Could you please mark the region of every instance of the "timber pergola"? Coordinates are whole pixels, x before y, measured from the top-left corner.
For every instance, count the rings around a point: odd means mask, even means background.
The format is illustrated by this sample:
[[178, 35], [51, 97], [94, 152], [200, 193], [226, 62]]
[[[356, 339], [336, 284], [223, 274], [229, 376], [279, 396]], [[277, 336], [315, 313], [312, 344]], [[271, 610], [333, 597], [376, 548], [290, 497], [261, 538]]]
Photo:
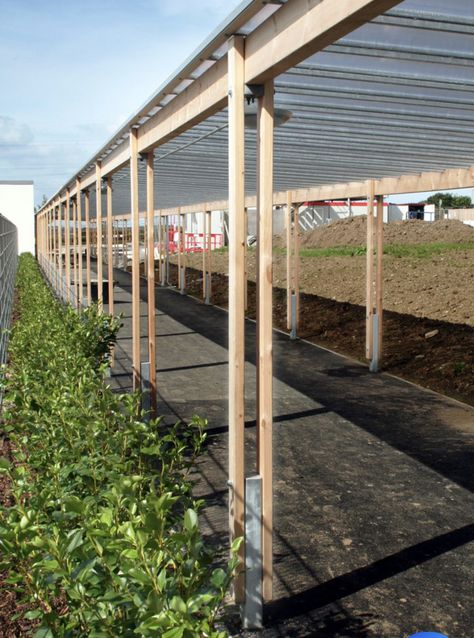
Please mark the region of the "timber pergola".
[[[136, 387], [141, 379], [139, 297], [141, 245], [145, 250], [149, 297], [148, 325], [150, 381], [154, 390], [155, 351], [154, 334], [154, 240], [165, 231], [171, 216], [182, 221], [185, 215], [221, 210], [229, 213], [229, 522], [231, 539], [245, 534], [244, 420], [244, 348], [246, 208], [258, 208], [257, 416], [258, 448], [256, 472], [261, 481], [261, 526], [263, 599], [272, 599], [272, 212], [275, 205], [287, 207], [289, 294], [297, 296], [298, 208], [302, 202], [339, 198], [368, 197], [367, 308], [367, 356], [376, 370], [381, 347], [382, 279], [382, 198], [391, 194], [474, 187], [474, 71], [473, 60], [474, 8], [469, 0], [299, 0], [276, 1], [248, 0], [242, 3], [184, 64], [37, 213], [37, 243], [40, 263], [56, 290], [79, 307], [91, 299], [91, 251], [96, 257], [97, 298], [103, 303], [102, 279], [109, 279], [109, 310], [113, 309], [113, 247], [126, 244], [125, 234], [131, 234], [133, 301], [133, 373]], [[244, 601], [244, 574], [235, 581], [235, 600]], [[168, 281], [164, 261], [160, 254], [160, 283]], [[83, 286], [83, 248], [85, 252], [85, 292]], [[296, 312], [299, 304], [289, 304], [289, 314]], [[102, 264], [107, 254], [107, 274]], [[288, 327], [296, 328], [293, 317]]]

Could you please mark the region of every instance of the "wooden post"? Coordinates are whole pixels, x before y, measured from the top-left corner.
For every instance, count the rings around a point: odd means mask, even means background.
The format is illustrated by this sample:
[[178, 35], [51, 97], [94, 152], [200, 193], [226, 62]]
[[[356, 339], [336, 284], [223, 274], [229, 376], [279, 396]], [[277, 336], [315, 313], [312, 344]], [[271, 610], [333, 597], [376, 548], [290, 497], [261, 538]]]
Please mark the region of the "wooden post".
[[53, 214], [53, 242], [54, 264], [54, 289], [59, 296], [59, 262], [58, 255], [59, 257], [58, 244], [58, 216], [56, 202], [53, 202], [52, 208]]
[[112, 264], [112, 271], [114, 267], [115, 269], [116, 263], [116, 251], [115, 249], [117, 237], [117, 229], [116, 218], [115, 220], [113, 216], [112, 219], [111, 229], [112, 253], [112, 258], [111, 256]]
[[383, 328], [383, 236], [384, 232], [383, 217], [384, 199], [383, 195], [377, 195], [377, 225], [376, 229], [377, 245], [376, 270], [376, 301], [375, 306], [378, 319], [378, 363], [377, 367], [379, 368], [382, 358]]
[[47, 220], [46, 217], [47, 213], [45, 211], [42, 216], [41, 224], [42, 242], [42, 266], [44, 270], [46, 268], [47, 252], [47, 241], [46, 224]]
[[164, 219], [164, 233], [165, 231], [164, 246], [163, 266], [162, 275], [162, 282], [161, 280], [162, 286], [169, 285], [169, 223], [169, 219], [167, 214]]
[[62, 253], [63, 249], [62, 226], [62, 205], [59, 197], [58, 204], [58, 293], [60, 298], [63, 299], [63, 257]]
[[98, 298], [98, 304], [101, 311], [103, 308], [103, 262], [102, 239], [102, 195], [101, 190], [102, 186], [101, 169], [101, 162], [97, 160], [96, 165], [96, 243], [96, 269]]
[[247, 239], [248, 235], [248, 209], [249, 208], [245, 207], [244, 212], [244, 308], [246, 313], [248, 309], [248, 253]]
[[107, 260], [108, 294], [108, 315], [114, 315], [114, 294], [113, 290], [114, 284], [113, 280], [114, 276], [113, 269], [113, 233], [112, 186], [112, 177], [110, 174], [107, 178], [106, 191], [107, 213]]
[[[229, 299], [228, 303], [229, 315], [229, 523], [231, 540], [244, 535], [245, 489], [244, 445], [245, 439], [244, 371], [245, 367], [245, 322], [244, 299], [244, 212], [245, 190], [244, 141], [244, 41], [243, 36], [234, 36], [229, 39], [228, 60], [229, 93], [228, 104], [229, 140]], [[237, 603], [244, 602], [245, 575], [243, 570], [234, 581], [234, 596]], [[238, 557], [245, 565], [245, 551], [243, 545]]]
[[124, 216], [121, 220], [122, 238], [122, 259], [121, 268], [126, 269], [127, 265], [127, 243], [126, 234], [128, 227], [128, 222]]
[[[143, 253], [144, 257], [143, 268], [143, 277], [147, 280], [148, 272], [148, 246], [147, 242], [148, 230], [147, 231], [148, 224], [147, 215], [147, 211], [145, 211], [145, 215], [143, 217], [143, 226], [140, 226], [140, 237], [142, 236], [142, 229], [143, 231], [143, 249], [144, 247]], [[142, 239], [140, 238], [140, 255], [141, 253]], [[145, 157], [145, 155], [142, 156]]]
[[366, 265], [366, 358], [371, 360], [373, 352], [373, 324], [374, 302], [373, 277], [374, 271], [374, 204], [375, 190], [374, 180], [367, 180], [367, 242]]
[[162, 282], [162, 274], [163, 264], [162, 260], [163, 254], [162, 252], [163, 246], [162, 219], [161, 214], [161, 209], [158, 213], [157, 237], [158, 253], [158, 281], [161, 286]]
[[83, 247], [82, 238], [83, 234], [82, 215], [82, 206], [81, 195], [80, 180], [79, 177], [76, 181], [77, 205], [78, 233], [78, 300], [79, 308], [82, 309], [83, 303]]
[[68, 187], [66, 191], [65, 224], [65, 262], [66, 284], [66, 299], [69, 304], [71, 300], [71, 283], [70, 260], [70, 192]]
[[206, 304], [210, 303], [212, 283], [211, 245], [211, 218], [212, 212], [208, 210], [203, 213], [203, 264], [202, 268], [203, 276], [203, 297]]
[[49, 209], [45, 211], [46, 227], [46, 253], [47, 259], [49, 262], [50, 256], [50, 242], [49, 223]]
[[292, 192], [287, 192], [287, 224], [286, 228], [287, 250], [287, 329], [291, 331], [290, 336], [294, 339], [296, 338], [299, 326], [299, 307], [300, 303], [299, 284], [299, 267], [300, 263], [299, 248], [299, 206], [292, 201], [293, 197]]
[[202, 295], [203, 299], [206, 299], [207, 279], [207, 224], [207, 215], [205, 210], [202, 214], [203, 228], [203, 233], [202, 256]]
[[50, 209], [50, 234], [51, 240], [50, 238], [51, 248], [51, 283], [54, 287], [54, 281], [55, 259], [55, 233], [54, 212], [54, 208], [53, 205]]
[[[178, 273], [177, 278], [177, 286], [176, 286], [179, 290], [180, 286], [180, 282], [181, 264], [181, 232], [180, 223], [181, 217], [178, 211], [178, 234], [177, 257], [177, 264], [178, 268], [177, 269]], [[176, 229], [175, 232], [176, 234]]]
[[293, 286], [296, 299], [296, 311], [295, 324], [296, 332], [299, 332], [300, 320], [300, 262], [301, 264], [300, 255], [300, 239], [299, 208], [299, 204], [294, 204], [293, 221], [293, 254], [294, 252], [293, 261], [294, 270], [293, 277]]
[[287, 329], [291, 331], [292, 323], [292, 304], [293, 282], [293, 232], [291, 191], [287, 191], [286, 218], [286, 267], [287, 289]]
[[185, 280], [186, 278], [186, 244], [185, 221], [185, 215], [179, 212], [179, 249], [181, 253], [181, 259], [179, 271], [179, 285], [180, 293], [184, 295], [186, 286]]
[[76, 198], [72, 200], [73, 214], [73, 270], [74, 292], [74, 302], [77, 310], [78, 308], [78, 271], [77, 248], [78, 243], [77, 234], [77, 195]]
[[51, 206], [50, 212], [51, 228], [51, 279], [52, 279], [51, 283], [54, 288], [55, 266], [55, 258], [56, 260], [55, 251], [55, 215], [54, 206]]
[[154, 256], [154, 154], [152, 150], [147, 155], [146, 177], [147, 189], [147, 258], [148, 262], [147, 275], [147, 282], [148, 292], [147, 296], [148, 324], [148, 356], [150, 367], [149, 379], [151, 398], [151, 408], [153, 416], [157, 416], [156, 373], [156, 321], [155, 298], [155, 279]]
[[91, 265], [90, 252], [91, 248], [90, 233], [90, 195], [89, 190], [86, 190], [84, 194], [85, 200], [85, 222], [86, 244], [86, 279], [87, 299], [87, 303], [89, 307], [91, 304]]
[[258, 471], [262, 479], [262, 528], [263, 568], [263, 598], [268, 601], [272, 599], [273, 581], [273, 542], [272, 451], [272, 309], [272, 253], [273, 175], [273, 101], [274, 91], [273, 80], [268, 80], [264, 85], [264, 95], [258, 98], [258, 117], [257, 154], [258, 160], [257, 175], [258, 227], [257, 323], [257, 439]]
[[140, 388], [140, 365], [141, 361], [140, 346], [140, 265], [139, 252], [140, 248], [139, 239], [139, 210], [138, 187], [138, 146], [137, 129], [132, 128], [130, 131], [130, 164], [131, 198], [132, 246], [132, 345], [133, 355], [132, 359], [133, 371], [133, 387], [135, 391]]

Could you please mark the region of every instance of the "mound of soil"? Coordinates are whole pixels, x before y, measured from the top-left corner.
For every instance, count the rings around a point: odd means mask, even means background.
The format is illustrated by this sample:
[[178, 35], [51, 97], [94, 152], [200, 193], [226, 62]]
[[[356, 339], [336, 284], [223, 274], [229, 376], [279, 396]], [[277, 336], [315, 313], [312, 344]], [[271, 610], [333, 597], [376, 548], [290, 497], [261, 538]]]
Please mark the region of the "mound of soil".
[[[382, 369], [425, 387], [470, 404], [474, 406], [474, 328], [464, 324], [451, 323], [403, 313], [386, 311], [384, 315], [384, 337]], [[301, 294], [301, 318], [299, 336], [314, 343], [361, 361], [365, 361], [365, 306], [339, 301], [312, 294]], [[275, 286], [273, 297], [273, 326], [286, 332], [286, 291]], [[224, 307], [228, 305], [228, 276], [214, 272], [212, 279], [212, 303]], [[186, 292], [202, 299], [202, 273], [192, 268], [186, 268]], [[256, 287], [254, 282], [248, 281], [248, 317], [256, 319]], [[178, 285], [177, 266], [170, 264], [170, 284]]]
[[[474, 229], [458, 220], [442, 220], [431, 222], [416, 220], [409, 220], [384, 224], [384, 243], [389, 244], [404, 244], [411, 245], [441, 242], [451, 243], [474, 242]], [[329, 224], [301, 234], [301, 246], [306, 248], [315, 247], [325, 248], [347, 246], [366, 246], [367, 225], [365, 216], [357, 216], [341, 220], [334, 221]], [[275, 246], [284, 247], [286, 240], [283, 235], [275, 237]]]

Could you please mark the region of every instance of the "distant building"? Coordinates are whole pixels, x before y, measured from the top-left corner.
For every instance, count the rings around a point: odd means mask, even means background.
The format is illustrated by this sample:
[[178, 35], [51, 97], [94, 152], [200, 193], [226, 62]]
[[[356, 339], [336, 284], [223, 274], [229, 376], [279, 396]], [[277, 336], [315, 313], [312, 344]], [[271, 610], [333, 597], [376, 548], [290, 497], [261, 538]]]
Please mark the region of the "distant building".
[[34, 190], [33, 181], [6, 181], [0, 180], [0, 213], [5, 217], [15, 224], [18, 230], [18, 247], [19, 253], [24, 252], [29, 252], [34, 253], [35, 247], [34, 216]]
[[[300, 209], [300, 223], [303, 228], [307, 230], [334, 221], [367, 214], [367, 204], [366, 200], [331, 200], [333, 201], [311, 202], [306, 202]], [[383, 219], [385, 223], [410, 219], [421, 219], [425, 221], [435, 221], [435, 208], [434, 204], [396, 204], [388, 202], [384, 202], [383, 213]]]
[[463, 223], [474, 227], [474, 208], [467, 209], [449, 209], [447, 212], [447, 219], [455, 219], [463, 222]]

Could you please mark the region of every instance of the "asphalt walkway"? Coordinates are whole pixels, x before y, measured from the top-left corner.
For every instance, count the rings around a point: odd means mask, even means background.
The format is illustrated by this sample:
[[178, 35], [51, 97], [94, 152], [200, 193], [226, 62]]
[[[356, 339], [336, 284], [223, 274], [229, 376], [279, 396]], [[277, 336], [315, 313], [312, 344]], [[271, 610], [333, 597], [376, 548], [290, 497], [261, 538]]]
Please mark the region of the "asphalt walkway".
[[[474, 634], [474, 552], [473, 489], [474, 409], [385, 374], [371, 375], [365, 366], [303, 341], [291, 342], [286, 335], [274, 331], [274, 431], [275, 601], [266, 607], [266, 625], [261, 638], [281, 636], [336, 638], [349, 637], [403, 638], [417, 631], [440, 631], [452, 638], [471, 638]], [[168, 421], [189, 420], [195, 413], [209, 420], [206, 450], [200, 462], [197, 495], [205, 499], [202, 521], [204, 532], [225, 549], [227, 522], [227, 313], [169, 289], [157, 288], [157, 344], [159, 411]], [[115, 311], [124, 313], [112, 381], [116, 388], [127, 392], [131, 386], [131, 274], [116, 270]], [[246, 445], [248, 474], [255, 472], [255, 324], [246, 323]], [[146, 285], [143, 281], [141, 311], [144, 336], [146, 327]], [[146, 357], [146, 339], [142, 339], [143, 361]]]

